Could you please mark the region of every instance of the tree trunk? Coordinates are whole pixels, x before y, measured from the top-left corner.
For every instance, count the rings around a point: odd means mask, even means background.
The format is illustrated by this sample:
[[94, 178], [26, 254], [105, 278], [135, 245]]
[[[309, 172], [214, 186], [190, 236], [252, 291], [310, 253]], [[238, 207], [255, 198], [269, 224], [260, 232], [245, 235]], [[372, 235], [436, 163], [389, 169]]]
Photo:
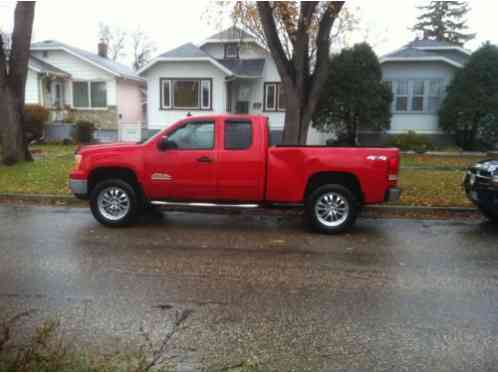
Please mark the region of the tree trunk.
[[296, 31], [291, 26], [286, 30], [292, 43], [293, 55], [291, 59], [287, 58], [280, 40], [273, 13], [274, 6], [268, 1], [259, 1], [257, 5], [258, 12], [268, 45], [282, 82], [287, 100], [283, 139], [283, 145], [302, 145], [306, 143], [309, 127], [320, 98], [321, 93], [326, 82], [328, 73], [330, 44], [330, 34], [333, 24], [344, 4], [340, 1], [330, 2], [324, 12], [320, 21], [316, 43], [316, 62], [312, 74], [310, 70], [309, 27], [313, 16], [317, 10], [318, 2], [302, 2]]
[[12, 165], [19, 161], [32, 160], [24, 134], [23, 129], [23, 116], [25, 97], [25, 89], [30, 52], [30, 48], [34, 16], [34, 12], [35, 2], [30, 1], [18, 2], [15, 10], [14, 25], [14, 30], [12, 36], [12, 45], [8, 62], [3, 50], [3, 41], [0, 35], [0, 108], [1, 128], [0, 132], [2, 149], [2, 156], [3, 162], [7, 165]]

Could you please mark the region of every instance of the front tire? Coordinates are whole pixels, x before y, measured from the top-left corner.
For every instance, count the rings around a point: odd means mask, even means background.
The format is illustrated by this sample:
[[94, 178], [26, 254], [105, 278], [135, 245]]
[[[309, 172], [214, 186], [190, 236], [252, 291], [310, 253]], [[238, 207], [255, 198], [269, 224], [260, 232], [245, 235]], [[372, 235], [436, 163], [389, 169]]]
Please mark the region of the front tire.
[[305, 215], [308, 222], [313, 229], [319, 232], [329, 234], [335, 234], [343, 232], [349, 229], [355, 223], [359, 209], [359, 204], [357, 199], [353, 193], [347, 188], [341, 185], [330, 184], [319, 187], [308, 196], [305, 203]]
[[117, 179], [112, 179], [99, 182], [92, 191], [90, 197], [90, 207], [93, 215], [97, 221], [106, 226], [113, 227], [120, 227], [129, 225], [135, 221], [139, 208], [137, 194], [134, 188], [125, 181]]

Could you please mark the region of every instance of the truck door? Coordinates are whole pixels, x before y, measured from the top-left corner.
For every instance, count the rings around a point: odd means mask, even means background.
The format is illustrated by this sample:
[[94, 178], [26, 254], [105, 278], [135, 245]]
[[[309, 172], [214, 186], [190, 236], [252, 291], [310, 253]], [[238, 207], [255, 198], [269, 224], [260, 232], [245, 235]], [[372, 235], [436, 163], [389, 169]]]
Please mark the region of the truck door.
[[217, 167], [217, 177], [218, 199], [222, 201], [245, 202], [260, 202], [264, 197], [264, 188], [266, 169], [266, 149], [262, 149], [262, 141], [258, 137], [261, 133], [250, 119], [224, 119], [222, 126], [222, 130], [219, 136], [221, 145], [219, 147]]
[[155, 149], [146, 161], [146, 167], [151, 186], [151, 195], [156, 199], [160, 199], [176, 201], [208, 201], [216, 199], [216, 169], [217, 153], [215, 149], [215, 122], [210, 120], [198, 121], [193, 120], [185, 123], [168, 134], [167, 140], [171, 146], [165, 150]]

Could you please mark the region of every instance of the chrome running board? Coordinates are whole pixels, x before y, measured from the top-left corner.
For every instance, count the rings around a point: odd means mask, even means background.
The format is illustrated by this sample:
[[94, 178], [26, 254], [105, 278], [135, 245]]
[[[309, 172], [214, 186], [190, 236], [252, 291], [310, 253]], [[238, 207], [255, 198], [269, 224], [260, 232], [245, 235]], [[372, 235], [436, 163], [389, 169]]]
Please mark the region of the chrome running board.
[[150, 201], [150, 205], [151, 204], [155, 206], [174, 207], [192, 207], [215, 208], [224, 208], [247, 209], [252, 209], [262, 207], [257, 204], [228, 204], [206, 203], [188, 203], [176, 202], [154, 201]]

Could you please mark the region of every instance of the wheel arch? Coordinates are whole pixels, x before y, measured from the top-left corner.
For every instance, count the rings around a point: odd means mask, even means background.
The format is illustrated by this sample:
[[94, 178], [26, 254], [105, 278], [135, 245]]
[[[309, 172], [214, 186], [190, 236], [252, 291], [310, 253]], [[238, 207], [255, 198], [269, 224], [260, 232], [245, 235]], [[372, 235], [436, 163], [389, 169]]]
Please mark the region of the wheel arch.
[[130, 184], [136, 191], [141, 198], [143, 198], [143, 190], [138, 178], [135, 172], [131, 168], [123, 167], [116, 167], [98, 167], [94, 169], [89, 173], [88, 180], [88, 194], [90, 195], [92, 191], [99, 182], [106, 180], [113, 179], [117, 179], [122, 180]]
[[334, 184], [341, 185], [349, 189], [357, 198], [361, 204], [364, 200], [364, 195], [361, 186], [360, 182], [357, 176], [351, 173], [341, 172], [325, 172], [319, 172], [309, 176], [307, 183], [303, 200], [304, 200], [315, 190], [320, 187], [324, 185], [330, 184]]

